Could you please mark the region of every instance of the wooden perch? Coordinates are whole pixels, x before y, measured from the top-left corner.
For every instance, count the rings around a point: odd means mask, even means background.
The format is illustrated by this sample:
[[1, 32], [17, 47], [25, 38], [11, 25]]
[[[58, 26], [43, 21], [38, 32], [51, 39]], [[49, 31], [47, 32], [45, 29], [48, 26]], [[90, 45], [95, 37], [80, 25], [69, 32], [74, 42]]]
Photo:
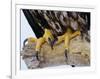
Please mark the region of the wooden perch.
[[[53, 51], [50, 46], [46, 43], [42, 45], [41, 50], [39, 55], [40, 59], [42, 62], [41, 64], [40, 62], [35, 59], [37, 58], [32, 56], [36, 54], [35, 49], [35, 45], [36, 45], [35, 43], [31, 44], [27, 44], [24, 48], [23, 46], [22, 54], [21, 52], [22, 57], [24, 60], [29, 70], [30, 69], [42, 67], [47, 67], [61, 65], [68, 65], [83, 66], [89, 66], [90, 64], [90, 45], [87, 41], [83, 40], [81, 40], [80, 36], [77, 36], [77, 37], [71, 40], [70, 43], [69, 51], [68, 55], [68, 59], [67, 60], [64, 54], [65, 49], [64, 48], [64, 44], [63, 42], [58, 45], [55, 45]], [[40, 63], [40, 66], [38, 66], [39, 64]], [[31, 60], [34, 59], [34, 61]]]

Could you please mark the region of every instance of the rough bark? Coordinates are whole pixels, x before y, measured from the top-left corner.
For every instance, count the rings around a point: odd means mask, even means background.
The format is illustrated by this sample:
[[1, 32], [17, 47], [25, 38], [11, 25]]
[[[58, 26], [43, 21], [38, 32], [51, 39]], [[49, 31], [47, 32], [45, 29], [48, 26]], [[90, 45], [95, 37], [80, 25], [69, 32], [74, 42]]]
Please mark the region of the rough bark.
[[[29, 69], [37, 68], [54, 66], [61, 65], [70, 65], [74, 66], [72, 65], [79, 66], [89, 66], [90, 64], [90, 43], [89, 43], [85, 40], [84, 39], [82, 40], [80, 36], [77, 36], [77, 37], [73, 39], [70, 41], [69, 52], [66, 54], [68, 54], [68, 58], [65, 57], [64, 50], [65, 52], [64, 46], [64, 42], [60, 43], [59, 45], [55, 45], [53, 51], [51, 48], [47, 43], [44, 43], [41, 48], [40, 55], [39, 53], [39, 57], [41, 61], [42, 62], [37, 61], [36, 57], [34, 57], [32, 56], [36, 54], [35, 49], [35, 45], [36, 45], [35, 43], [31, 44], [27, 44], [24, 48], [23, 46], [23, 51], [22, 49], [21, 55], [24, 60], [26, 64]], [[32, 61], [33, 60], [35, 61]]]

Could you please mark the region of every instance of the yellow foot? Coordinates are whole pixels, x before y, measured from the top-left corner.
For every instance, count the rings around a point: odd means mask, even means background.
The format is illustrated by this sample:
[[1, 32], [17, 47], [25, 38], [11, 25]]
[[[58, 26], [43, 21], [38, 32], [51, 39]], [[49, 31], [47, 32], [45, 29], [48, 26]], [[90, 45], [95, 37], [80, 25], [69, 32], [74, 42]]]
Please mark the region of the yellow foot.
[[31, 37], [29, 37], [28, 40], [29, 45], [31, 43], [37, 42], [35, 41], [38, 39]]

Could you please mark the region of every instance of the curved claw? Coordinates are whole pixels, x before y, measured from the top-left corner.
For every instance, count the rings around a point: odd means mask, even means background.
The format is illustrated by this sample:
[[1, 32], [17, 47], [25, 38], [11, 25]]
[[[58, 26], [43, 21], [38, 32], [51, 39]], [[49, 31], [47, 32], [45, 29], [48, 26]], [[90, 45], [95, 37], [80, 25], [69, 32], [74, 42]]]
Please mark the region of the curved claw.
[[39, 57], [38, 54], [39, 56], [39, 51], [36, 51], [36, 57], [38, 61], [40, 61]]
[[52, 50], [53, 50], [53, 47], [57, 40], [56, 38], [52, 40], [53, 39], [48, 38], [48, 40]]
[[26, 38], [23, 43], [24, 48], [25, 46], [25, 45], [28, 40], [28, 38]]
[[33, 37], [28, 37], [30, 38], [26, 38], [23, 43], [23, 46], [27, 45], [26, 44], [26, 42], [31, 43], [36, 42], [37, 39]]
[[75, 67], [75, 65], [70, 65], [73, 67]]
[[65, 53], [64, 51], [66, 59], [68, 59], [68, 51], [69, 50], [65, 49]]

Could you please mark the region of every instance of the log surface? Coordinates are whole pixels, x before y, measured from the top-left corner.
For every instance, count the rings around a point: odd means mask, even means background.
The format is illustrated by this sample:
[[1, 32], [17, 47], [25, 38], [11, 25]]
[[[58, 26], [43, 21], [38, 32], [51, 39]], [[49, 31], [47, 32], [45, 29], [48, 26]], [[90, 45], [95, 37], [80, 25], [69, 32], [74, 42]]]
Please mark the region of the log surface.
[[[35, 49], [36, 44], [35, 43], [31, 44], [27, 44], [24, 48], [23, 46], [23, 49], [21, 53], [21, 55], [26, 64], [29, 70], [30, 69], [39, 68], [48, 67], [62, 65], [68, 65], [83, 66], [89, 66], [90, 64], [90, 43], [89, 43], [85, 40], [83, 38], [83, 40], [79, 37], [81, 36], [77, 36], [77, 37], [71, 40], [70, 43], [68, 55], [68, 58], [66, 59], [64, 52], [65, 51], [64, 46], [64, 42], [60, 43], [59, 45], [55, 45], [53, 51], [51, 48], [47, 43], [44, 43], [41, 48], [41, 50], [39, 56], [40, 60], [43, 62], [39, 63], [41, 62], [37, 61], [36, 57], [34, 57], [32, 56], [36, 54]], [[39, 65], [40, 63], [40, 67]], [[35, 61], [32, 61], [33, 60]]]

